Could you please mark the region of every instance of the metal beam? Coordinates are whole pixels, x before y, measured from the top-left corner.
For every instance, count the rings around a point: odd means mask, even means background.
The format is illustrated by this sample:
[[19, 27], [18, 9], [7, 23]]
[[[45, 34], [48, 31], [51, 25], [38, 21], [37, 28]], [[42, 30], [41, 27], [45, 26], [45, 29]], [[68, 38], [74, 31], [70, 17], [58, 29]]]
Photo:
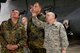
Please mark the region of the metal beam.
[[8, 0], [0, 0], [0, 3], [4, 3]]

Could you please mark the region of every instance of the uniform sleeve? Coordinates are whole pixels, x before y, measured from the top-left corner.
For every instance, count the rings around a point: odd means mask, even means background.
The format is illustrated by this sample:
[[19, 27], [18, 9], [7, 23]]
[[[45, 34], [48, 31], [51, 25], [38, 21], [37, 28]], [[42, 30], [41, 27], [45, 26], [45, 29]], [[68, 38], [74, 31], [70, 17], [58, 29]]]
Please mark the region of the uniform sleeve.
[[23, 27], [21, 32], [23, 32], [21, 34], [22, 38], [20, 39], [18, 44], [17, 45], [21, 47], [22, 47], [27, 44], [27, 30], [26, 32], [24, 27]]
[[6, 47], [7, 43], [7, 41], [5, 39], [3, 33], [4, 35], [5, 26], [6, 26], [5, 22], [2, 22], [1, 26], [0, 27], [0, 42], [1, 46]]
[[40, 21], [37, 17], [33, 17], [32, 20], [33, 22], [37, 27], [44, 28], [45, 24], [45, 22]]
[[61, 23], [60, 30], [60, 36], [61, 40], [60, 38], [62, 49], [67, 49], [68, 45], [69, 45], [67, 35], [64, 27]]

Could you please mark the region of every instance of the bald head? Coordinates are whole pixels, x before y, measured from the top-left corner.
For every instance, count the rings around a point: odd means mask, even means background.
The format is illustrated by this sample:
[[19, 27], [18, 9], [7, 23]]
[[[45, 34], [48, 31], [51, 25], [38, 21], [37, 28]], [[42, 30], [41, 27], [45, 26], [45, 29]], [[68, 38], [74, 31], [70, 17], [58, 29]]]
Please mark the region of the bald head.
[[47, 12], [46, 14], [49, 14], [55, 16], [55, 13], [51, 12]]
[[28, 22], [27, 17], [23, 16], [25, 17], [22, 17], [22, 24], [25, 24], [23, 25], [28, 24]]
[[47, 12], [46, 15], [46, 21], [49, 22], [54, 22], [56, 19], [55, 13], [51, 12]]

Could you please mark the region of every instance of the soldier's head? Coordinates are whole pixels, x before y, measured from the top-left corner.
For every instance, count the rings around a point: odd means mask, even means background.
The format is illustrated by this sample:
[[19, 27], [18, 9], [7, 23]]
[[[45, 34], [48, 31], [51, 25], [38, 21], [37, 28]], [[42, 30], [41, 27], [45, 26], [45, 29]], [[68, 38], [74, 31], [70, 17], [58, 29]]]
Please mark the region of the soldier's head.
[[38, 15], [41, 11], [41, 6], [39, 2], [35, 2], [34, 4], [30, 6], [32, 11], [36, 12]]
[[28, 24], [28, 20], [26, 16], [23, 16], [22, 19], [22, 24], [27, 25]]
[[50, 23], [54, 23], [55, 22], [57, 17], [55, 13], [51, 12], [47, 12], [49, 13], [46, 13], [46, 22]]
[[10, 14], [10, 17], [13, 18], [18, 19], [19, 17], [19, 13], [20, 13], [18, 9], [13, 9]]

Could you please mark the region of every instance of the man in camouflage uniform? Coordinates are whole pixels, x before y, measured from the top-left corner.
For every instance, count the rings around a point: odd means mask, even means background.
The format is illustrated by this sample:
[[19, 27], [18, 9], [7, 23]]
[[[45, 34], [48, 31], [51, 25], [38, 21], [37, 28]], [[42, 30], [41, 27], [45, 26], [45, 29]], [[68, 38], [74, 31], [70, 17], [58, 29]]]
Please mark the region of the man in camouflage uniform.
[[26, 35], [24, 26], [22, 24], [18, 22], [19, 15], [19, 11], [17, 9], [13, 9], [15, 10], [12, 10], [10, 16], [11, 18], [9, 20], [5, 21], [2, 22], [1, 27], [1, 35], [0, 35], [2, 39], [1, 44], [2, 48], [1, 49], [1, 53], [23, 53], [23, 48], [25, 44], [26, 46], [27, 36], [28, 35]]
[[46, 49], [46, 53], [66, 53], [66, 50], [68, 46], [68, 42], [66, 33], [65, 29], [61, 23], [57, 21], [54, 13], [50, 12], [49, 11], [46, 15], [46, 22], [43, 22], [39, 20], [36, 16], [37, 16], [36, 12], [31, 12], [33, 17], [32, 20], [34, 24], [38, 27], [43, 28], [45, 31], [45, 35], [44, 46]]
[[[35, 26], [32, 21], [32, 17], [29, 21], [28, 26], [28, 39], [29, 37], [28, 41], [30, 42], [28, 42], [30, 50], [30, 53], [45, 53], [45, 49], [43, 48], [44, 36], [44, 30]], [[40, 20], [44, 21], [43, 17], [44, 19], [44, 16], [41, 12], [41, 7], [39, 3], [37, 1], [32, 7], [36, 8], [35, 11], [36, 11], [38, 15], [37, 16]], [[32, 8], [30, 9], [34, 11]]]

